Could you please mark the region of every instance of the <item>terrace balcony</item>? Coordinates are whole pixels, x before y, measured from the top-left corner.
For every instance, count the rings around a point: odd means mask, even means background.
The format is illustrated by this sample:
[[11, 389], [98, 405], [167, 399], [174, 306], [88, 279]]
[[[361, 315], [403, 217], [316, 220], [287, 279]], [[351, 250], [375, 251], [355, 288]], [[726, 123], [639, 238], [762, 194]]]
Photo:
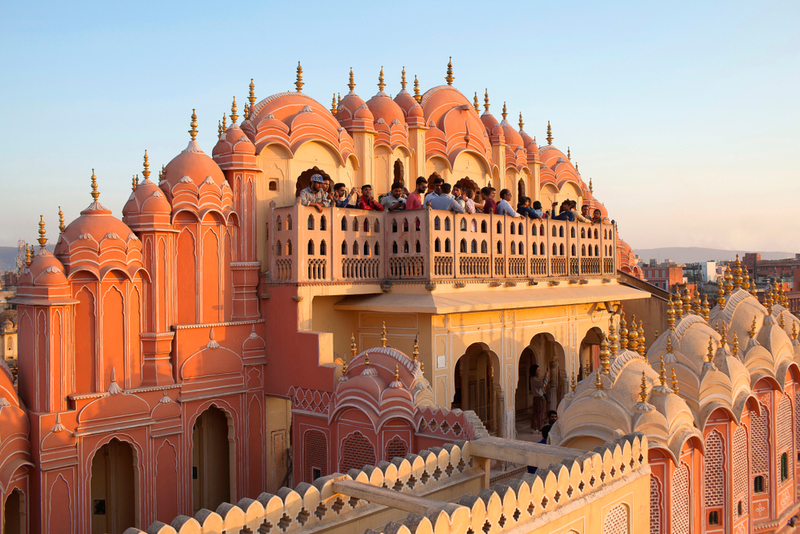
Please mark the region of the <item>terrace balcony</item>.
[[273, 207], [269, 229], [270, 261], [269, 281], [273, 283], [368, 282], [378, 283], [403, 280], [426, 282], [469, 279], [492, 280], [581, 279], [593, 277], [612, 277], [616, 272], [616, 234], [614, 225], [546, 220], [542, 221], [489, 214], [457, 214], [429, 209], [412, 211], [380, 212], [328, 207], [321, 212], [298, 204], [290, 207]]

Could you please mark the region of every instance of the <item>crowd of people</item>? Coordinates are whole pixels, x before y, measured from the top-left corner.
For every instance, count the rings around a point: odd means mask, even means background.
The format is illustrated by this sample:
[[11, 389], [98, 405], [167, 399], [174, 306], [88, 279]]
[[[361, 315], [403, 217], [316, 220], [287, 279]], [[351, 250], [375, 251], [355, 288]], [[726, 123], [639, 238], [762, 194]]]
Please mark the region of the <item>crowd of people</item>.
[[540, 201], [533, 201], [528, 197], [520, 197], [516, 211], [511, 205], [512, 195], [510, 189], [501, 189], [499, 196], [499, 201], [495, 200], [496, 189], [490, 186], [475, 191], [471, 188], [448, 184], [440, 177], [434, 178], [429, 192], [428, 180], [421, 176], [417, 178], [414, 191], [410, 193], [400, 181], [393, 183], [389, 192], [375, 199], [371, 185], [363, 185], [360, 190], [355, 187], [348, 189], [344, 183], [336, 183], [320, 174], [314, 174], [308, 187], [299, 192], [301, 205], [314, 207], [319, 213], [324, 208], [333, 207], [380, 211], [413, 210], [428, 208], [457, 213], [487, 213], [510, 216], [515, 218], [546, 219], [599, 223], [609, 222], [603, 217], [600, 209], [596, 209], [590, 214], [588, 205], [583, 205], [578, 212], [576, 200], [564, 200], [559, 207], [558, 202], [553, 202], [550, 210], [544, 210]]

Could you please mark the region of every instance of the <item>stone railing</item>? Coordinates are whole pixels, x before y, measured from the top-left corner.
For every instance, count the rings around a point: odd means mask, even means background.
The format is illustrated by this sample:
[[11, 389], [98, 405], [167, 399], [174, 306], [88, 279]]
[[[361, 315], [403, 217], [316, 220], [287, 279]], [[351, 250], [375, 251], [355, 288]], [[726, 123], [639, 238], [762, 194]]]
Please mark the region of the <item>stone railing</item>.
[[[386, 534], [427, 534], [432, 532], [459, 534], [482, 531], [488, 534], [514, 530], [518, 526], [529, 522], [531, 526], [560, 517], [566, 511], [587, 510], [586, 503], [597, 495], [603, 496], [610, 490], [621, 488], [625, 477], [647, 474], [647, 438], [639, 434], [632, 434], [590, 452], [577, 451], [567, 459], [537, 470], [535, 475], [525, 475], [508, 483], [482, 489], [475, 495], [469, 495], [466, 486], [458, 503], [434, 500], [448, 486], [485, 477], [486, 459], [471, 455], [471, 442], [460, 442], [383, 462], [378, 467], [368, 466], [361, 470], [351, 470], [347, 475], [335, 474], [318, 479], [312, 484], [300, 483], [295, 490], [284, 487], [275, 494], [262, 493], [257, 499], [242, 499], [236, 504], [223, 503], [214, 512], [202, 508], [194, 517], [179, 516], [169, 525], [158, 522], [152, 524], [146, 532], [165, 534], [217, 534], [237, 532], [283, 533], [295, 531], [312, 532], [346, 527], [349, 520], [360, 530], [374, 523], [374, 528], [385, 527]], [[401, 521], [388, 523], [380, 512], [388, 507], [413, 512]], [[146, 534], [138, 529], [130, 528], [124, 534]], [[369, 498], [369, 488], [374, 488], [375, 498]], [[554, 451], [565, 450], [558, 447], [548, 447]]]
[[539, 221], [487, 214], [461, 214], [427, 209], [404, 212], [378, 212], [350, 209], [328, 208], [321, 211], [299, 205], [273, 209], [269, 229], [270, 253], [270, 282], [302, 282], [476, 279], [511, 279], [609, 277], [616, 273], [616, 238], [614, 225], [545, 220]]

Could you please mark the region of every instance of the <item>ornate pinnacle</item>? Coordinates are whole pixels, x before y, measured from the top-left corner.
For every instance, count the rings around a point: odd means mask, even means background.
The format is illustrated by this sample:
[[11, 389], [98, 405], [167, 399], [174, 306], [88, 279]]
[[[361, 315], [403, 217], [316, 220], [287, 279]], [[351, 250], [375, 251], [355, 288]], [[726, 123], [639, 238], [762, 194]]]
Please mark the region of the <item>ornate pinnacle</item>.
[[710, 310], [707, 298], [707, 297], [704, 293], [701, 309], [701, 313], [702, 317], [705, 321], [709, 321], [709, 316]]
[[383, 91], [385, 87], [384, 78], [383, 66], [381, 66], [381, 67], [378, 80], [378, 85], [377, 83], [380, 92], [384, 92]]
[[600, 346], [600, 361], [601, 371], [603, 375], [608, 375], [610, 366], [609, 355], [610, 354], [608, 341], [606, 336], [603, 336]]
[[764, 293], [764, 303], [767, 309], [769, 315], [772, 315], [773, 302], [772, 301], [772, 290], [770, 285], [768, 285]]
[[573, 393], [575, 392], [576, 386], [576, 377], [574, 371], [571, 375], [570, 391]]
[[474, 108], [476, 113], [480, 114], [480, 106], [478, 97], [477, 92], [474, 93], [473, 106]]
[[302, 92], [302, 88], [304, 84], [302, 80], [303, 80], [303, 70], [299, 60], [298, 65], [296, 71], [296, 83], [295, 81], [296, 92]]
[[401, 72], [401, 90], [405, 90], [407, 85], [406, 78], [406, 71], [404, 65]]
[[749, 273], [746, 266], [742, 266], [743, 276], [743, 281], [741, 286], [745, 291], [749, 291], [750, 287], [750, 282]]
[[572, 161], [571, 160], [571, 153], [569, 145], [568, 147], [568, 154], [567, 152], [568, 160]]
[[352, 93], [356, 85], [354, 81], [354, 76], [352, 66], [350, 69], [348, 86], [350, 90]]
[[501, 115], [504, 121], [506, 120], [507, 116], [507, 109], [506, 102], [504, 102]]
[[672, 327], [676, 320], [675, 315], [673, 295], [670, 293], [669, 300], [667, 306], [667, 321], [669, 326]]
[[133, 176], [132, 174], [132, 191], [135, 191], [137, 188], [139, 184], [138, 181], [138, 175], [134, 174]]
[[783, 311], [781, 311], [779, 315], [779, 324], [780, 328], [784, 329], [785, 328], [785, 324]]
[[721, 337], [720, 344], [723, 348], [727, 345], [727, 326], [725, 322], [723, 321], [721, 325], [721, 329], [720, 333]]
[[548, 121], [547, 130], [547, 135], [546, 140], [547, 138], [548, 145], [552, 145], [553, 138], [552, 133], [550, 122], [551, 121]]
[[673, 366], [671, 369], [671, 384], [673, 392], [673, 393], [677, 395], [679, 393], [679, 389], [675, 371]]
[[620, 320], [619, 334], [620, 342], [620, 347], [622, 351], [626, 351], [628, 348], [628, 336], [627, 323], [625, 319], [625, 314], [626, 313], [622, 312]]
[[671, 332], [667, 336], [666, 347], [667, 353], [672, 353], [673, 349]]
[[644, 358], [646, 351], [646, 343], [644, 331], [643, 326], [643, 321], [639, 320], [639, 325], [637, 331], [638, 337], [637, 335], [638, 351], [639, 355]]
[[222, 118], [222, 128], [223, 132], [227, 131], [227, 116], [224, 112]]
[[237, 114], [237, 106], [236, 101], [234, 95], [231, 107], [231, 115], [230, 115], [232, 123], [232, 126], [235, 125], [239, 116]]
[[798, 334], [797, 323], [793, 321], [792, 326], [792, 330], [791, 339], [796, 342], [798, 338]]
[[667, 381], [665, 366], [664, 356], [662, 355], [661, 354], [660, 361], [659, 377], [660, 385], [663, 387], [667, 386], [666, 385], [666, 379]]
[[631, 322], [631, 328], [628, 335], [628, 349], [635, 352], [638, 352], [638, 334], [636, 318], [634, 313]]
[[713, 361], [714, 354], [713, 341], [713, 336], [710, 336], [709, 339], [708, 347], [708, 351], [706, 357], [706, 361], [710, 363]]
[[736, 258], [734, 263], [734, 267], [732, 271], [733, 277], [733, 281], [735, 289], [741, 288], [742, 280], [742, 275], [741, 277], [742, 272], [741, 263], [739, 259], [739, 255], [736, 253]]
[[417, 76], [415, 74], [414, 85], [414, 97], [418, 104], [419, 103], [421, 102], [422, 96], [420, 92], [419, 84]]
[[341, 102], [341, 98], [340, 93], [337, 93], [337, 99], [336, 103], [337, 111], [338, 113], [338, 109], [340, 106]]
[[739, 346], [738, 335], [736, 331], [734, 331], [733, 339], [732, 344], [732, 352], [733, 356], [738, 358], [739, 350]]
[[593, 186], [592, 179], [590, 176], [589, 189], [590, 193], [593, 193]]
[[189, 131], [192, 141], [196, 141], [196, 136], [198, 132], [197, 127], [198, 126], [197, 119], [196, 111], [194, 108], [191, 116], [191, 120], [190, 125], [191, 129]]
[[757, 315], [754, 315], [750, 331], [748, 332], [749, 334], [750, 339], [751, 339], [755, 338], [757, 331]]
[[603, 387], [600, 370], [598, 369], [596, 372], [596, 377], [595, 384], [596, 390], [600, 391], [601, 389], [602, 391]]
[[734, 286], [733, 283], [733, 275], [732, 275], [730, 266], [729, 264], [726, 268], [724, 276], [725, 282], [725, 288], [726, 296], [732, 292]]
[[369, 368], [370, 363], [369, 358], [369, 354], [368, 351], [365, 355], [365, 360], [364, 364], [366, 368]]
[[523, 131], [524, 124], [523, 119], [522, 113], [520, 111], [519, 117], [519, 121], [518, 123], [520, 131]]
[[394, 377], [396, 382], [399, 382], [399, 366], [397, 363], [395, 366], [395, 370]]
[[40, 215], [40, 220], [38, 224], [39, 228], [38, 232], [39, 236], [37, 240], [43, 250], [47, 241], [45, 233], [45, 224], [43, 219], [43, 215]]
[[642, 376], [639, 395], [640, 403], [645, 404], [647, 400], [647, 380], [645, 371], [642, 371]]
[[248, 105], [249, 104], [245, 103], [243, 110], [244, 121], [248, 120], [249, 118], [249, 110]]
[[490, 104], [488, 92], [488, 88], [485, 89], [484, 101], [484, 105], [485, 113], [488, 113], [490, 106]]
[[251, 114], [256, 100], [256, 98], [254, 90], [254, 81], [252, 77], [251, 80], [249, 87], [249, 95], [248, 99], [250, 104], [250, 108]]
[[222, 125], [221, 121], [218, 121], [218, 139], [221, 139], [222, 137], [223, 132]]
[[676, 289], [674, 304], [676, 318], [680, 318], [682, 315], [682, 310], [683, 302], [680, 295], [680, 290]]
[[695, 315], [702, 316], [701, 301], [700, 296], [700, 292], [697, 287], [694, 292], [694, 295], [691, 302], [692, 306], [692, 311]]
[[330, 110], [331, 114], [335, 116], [338, 110], [337, 111], [336, 100], [336, 93], [333, 93], [331, 105], [331, 109]]
[[60, 205], [59, 208], [59, 212], [58, 210], [59, 220], [59, 234], [63, 233], [65, 229], [65, 223], [64, 216]]
[[29, 268], [32, 262], [32, 256], [33, 250], [32, 246], [31, 246], [27, 244], [25, 245], [26, 249], [26, 256], [25, 265]]
[[161, 170], [159, 174], [159, 181], [166, 179], [166, 174], [165, 165], [162, 164], [162, 166]]
[[385, 322], [386, 321], [382, 322], [381, 337], [381, 341], [382, 347], [386, 347], [386, 343], [387, 339], [386, 334], [386, 329]]
[[613, 318], [609, 318], [609, 332], [608, 336], [610, 357], [616, 358], [618, 349], [619, 348], [617, 342], [618, 338], [617, 336]]
[[452, 57], [450, 57], [449, 60], [447, 67], [447, 75], [445, 79], [448, 85], [452, 86], [452, 84], [454, 80], [453, 72]]
[[412, 353], [413, 359], [415, 363], [418, 361], [419, 352], [418, 347], [419, 347], [418, 342], [418, 335], [415, 336], [413, 351]]
[[351, 333], [351, 342], [350, 349], [352, 357], [351, 360], [355, 358], [357, 354], [357, 347], [354, 335], [354, 333]]
[[97, 181], [94, 168], [93, 170], [92, 168], [91, 185], [91, 195], [93, 199], [93, 203], [94, 201], [96, 203], [99, 197], [99, 194], [97, 186]]
[[724, 309], [725, 299], [724, 277], [718, 277], [717, 303], [721, 309]]
[[144, 157], [143, 170], [142, 174], [144, 178], [144, 180], [148, 180], [151, 173], [149, 169], [149, 158], [147, 152], [147, 150], [145, 150]]
[[683, 316], [688, 316], [691, 312], [692, 306], [690, 290], [686, 287], [684, 295], [683, 308]]

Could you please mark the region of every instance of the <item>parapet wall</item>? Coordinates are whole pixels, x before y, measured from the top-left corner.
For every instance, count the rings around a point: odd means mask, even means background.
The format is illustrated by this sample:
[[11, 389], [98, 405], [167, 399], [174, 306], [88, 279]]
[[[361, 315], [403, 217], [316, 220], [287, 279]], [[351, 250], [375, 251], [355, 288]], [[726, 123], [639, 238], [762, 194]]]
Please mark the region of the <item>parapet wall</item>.
[[[242, 499], [236, 504], [223, 503], [215, 511], [201, 510], [193, 517], [179, 516], [169, 525], [157, 522], [150, 526], [146, 534], [214, 534], [248, 532], [269, 534], [291, 532], [364, 532], [395, 534], [457, 534], [549, 531], [547, 526], [577, 524], [576, 532], [601, 532], [609, 517], [617, 525], [627, 524], [625, 532], [637, 532], [649, 526], [649, 467], [647, 463], [647, 438], [639, 434], [631, 434], [595, 450], [546, 468], [490, 489], [480, 486], [485, 479], [484, 462], [470, 454], [471, 442], [459, 442], [413, 454], [359, 470], [352, 470], [346, 475], [336, 474], [318, 479], [312, 484], [300, 483], [295, 490], [283, 487], [276, 495], [263, 493], [256, 499]], [[387, 507], [333, 491], [335, 484], [343, 480], [363, 483], [364, 487], [385, 488], [397, 492], [397, 503]], [[129, 528], [124, 534], [144, 534], [139, 529]], [[402, 512], [422, 507], [424, 514]]]

